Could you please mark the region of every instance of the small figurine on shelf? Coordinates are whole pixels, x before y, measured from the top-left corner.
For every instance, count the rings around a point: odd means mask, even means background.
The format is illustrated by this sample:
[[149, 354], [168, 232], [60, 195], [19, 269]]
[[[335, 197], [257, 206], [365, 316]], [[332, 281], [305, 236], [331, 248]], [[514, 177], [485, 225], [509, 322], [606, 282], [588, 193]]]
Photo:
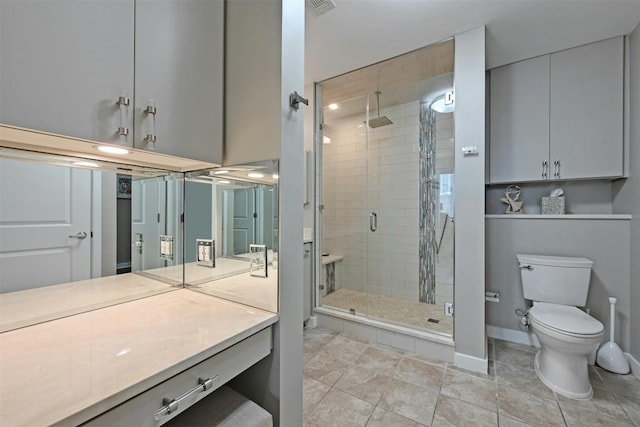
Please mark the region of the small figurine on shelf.
[[506, 214], [522, 214], [523, 212], [522, 206], [524, 202], [520, 201], [519, 202], [521, 190], [519, 186], [515, 185], [512, 185], [506, 188], [505, 197], [501, 198], [501, 201], [507, 204]]

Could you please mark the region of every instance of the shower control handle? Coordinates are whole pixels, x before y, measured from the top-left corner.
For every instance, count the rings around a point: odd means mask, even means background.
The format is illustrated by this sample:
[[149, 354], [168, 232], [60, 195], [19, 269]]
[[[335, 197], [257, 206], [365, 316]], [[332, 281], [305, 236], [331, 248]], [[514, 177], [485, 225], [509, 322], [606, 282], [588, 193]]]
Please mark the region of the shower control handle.
[[377, 230], [377, 215], [375, 212], [371, 212], [369, 218], [370, 216], [370, 229], [373, 233], [374, 232]]

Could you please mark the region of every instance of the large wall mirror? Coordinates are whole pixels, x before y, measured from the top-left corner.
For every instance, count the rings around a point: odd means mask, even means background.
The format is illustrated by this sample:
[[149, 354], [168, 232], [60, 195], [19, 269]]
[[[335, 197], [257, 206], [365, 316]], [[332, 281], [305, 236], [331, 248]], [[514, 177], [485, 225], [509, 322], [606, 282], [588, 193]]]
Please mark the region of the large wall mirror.
[[182, 175], [154, 169], [118, 166], [68, 157], [27, 153], [3, 148], [0, 153], [0, 332], [6, 331], [182, 288], [182, 257], [179, 214], [182, 210]]
[[273, 312], [278, 312], [278, 219], [278, 161], [266, 161], [256, 163], [196, 172], [187, 174], [185, 180], [185, 283], [187, 288]]
[[70, 157], [36, 154], [3, 148], [0, 154], [0, 332], [7, 331], [178, 289], [187, 288], [277, 313], [278, 290], [277, 267], [278, 237], [278, 161], [272, 161], [186, 174], [82, 160]]

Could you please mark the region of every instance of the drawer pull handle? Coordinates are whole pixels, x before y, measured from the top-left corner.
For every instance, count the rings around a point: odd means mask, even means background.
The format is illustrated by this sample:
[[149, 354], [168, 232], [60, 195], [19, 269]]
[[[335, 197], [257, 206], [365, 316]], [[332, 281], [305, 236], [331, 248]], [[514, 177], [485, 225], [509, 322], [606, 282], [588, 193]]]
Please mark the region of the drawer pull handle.
[[210, 390], [213, 386], [214, 381], [217, 379], [217, 376], [213, 378], [205, 379], [199, 378], [198, 381], [198, 383], [202, 385], [203, 391], [205, 391]]
[[217, 375], [208, 379], [199, 378], [197, 386], [178, 397], [174, 399], [164, 398], [162, 402], [163, 406], [154, 413], [155, 420], [158, 421], [163, 417], [167, 416], [174, 413], [180, 409], [186, 409], [198, 400], [197, 394], [208, 392], [212, 390], [214, 384], [218, 379]]

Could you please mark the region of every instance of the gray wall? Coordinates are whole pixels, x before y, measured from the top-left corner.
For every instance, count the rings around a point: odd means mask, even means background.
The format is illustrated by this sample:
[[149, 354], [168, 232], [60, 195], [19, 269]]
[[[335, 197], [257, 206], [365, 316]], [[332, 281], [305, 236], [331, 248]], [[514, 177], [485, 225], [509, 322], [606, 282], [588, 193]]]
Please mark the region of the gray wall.
[[640, 25], [631, 34], [630, 41], [629, 66], [630, 70], [629, 87], [629, 122], [630, 126], [629, 141], [629, 178], [614, 185], [615, 194], [614, 201], [614, 212], [629, 213], [633, 216], [630, 227], [630, 303], [633, 308], [631, 316], [630, 347], [626, 349], [636, 360], [640, 362]]
[[594, 261], [587, 304], [593, 316], [602, 322], [606, 327], [605, 339], [609, 339], [609, 309], [608, 296], [618, 297], [616, 308], [616, 341], [626, 352], [630, 348], [631, 306], [629, 299], [629, 276], [630, 260], [629, 251], [630, 239], [629, 234], [630, 220], [592, 220], [523, 218], [522, 220], [509, 217], [486, 219], [486, 249], [487, 257], [486, 290], [500, 293], [500, 303], [486, 302], [487, 324], [509, 329], [519, 330], [519, 317], [514, 314], [515, 308], [525, 308], [525, 302], [522, 290], [520, 274], [516, 259], [516, 253], [587, 257]]
[[[484, 302], [485, 240], [484, 224], [485, 160], [485, 28], [482, 27], [455, 37], [455, 87], [456, 99], [455, 124], [455, 191], [456, 195], [455, 210], [456, 215], [455, 230], [455, 318], [454, 331], [456, 362], [474, 370], [486, 369], [486, 347]], [[464, 157], [462, 153], [462, 147], [478, 146], [479, 155]]]
[[228, 0], [226, 4], [227, 56], [226, 76], [234, 81], [226, 86], [227, 111], [226, 132], [234, 131], [233, 138], [227, 138], [225, 152], [225, 164], [279, 158], [280, 195], [279, 298], [279, 322], [274, 326], [273, 351], [269, 356], [234, 380], [233, 386], [273, 414], [275, 426], [302, 426], [303, 313], [302, 309], [303, 257], [303, 132], [304, 110], [311, 107], [302, 106], [297, 112], [289, 107], [288, 96], [292, 92], [304, 93], [304, 41], [305, 3], [301, 1]]

